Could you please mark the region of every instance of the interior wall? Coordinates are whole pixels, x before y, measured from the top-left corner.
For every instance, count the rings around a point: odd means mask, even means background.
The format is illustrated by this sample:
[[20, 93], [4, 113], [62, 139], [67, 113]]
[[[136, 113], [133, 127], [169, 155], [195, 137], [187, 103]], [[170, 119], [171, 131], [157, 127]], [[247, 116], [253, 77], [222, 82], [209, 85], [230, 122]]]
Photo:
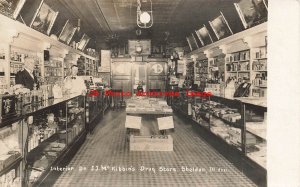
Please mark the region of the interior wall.
[[138, 84], [141, 83], [143, 84], [143, 92], [156, 90], [165, 91], [166, 82], [167, 78], [167, 61], [154, 59], [141, 62], [129, 62], [121, 59], [115, 58], [112, 64], [112, 89], [122, 90], [124, 92], [128, 92], [135, 93]]

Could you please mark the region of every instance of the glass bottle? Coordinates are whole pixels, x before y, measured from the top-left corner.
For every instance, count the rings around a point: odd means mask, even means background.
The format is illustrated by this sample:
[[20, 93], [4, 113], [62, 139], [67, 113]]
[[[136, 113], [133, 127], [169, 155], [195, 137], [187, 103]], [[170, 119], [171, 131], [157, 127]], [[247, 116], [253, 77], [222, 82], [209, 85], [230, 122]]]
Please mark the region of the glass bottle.
[[32, 101], [33, 103], [38, 102], [38, 97], [37, 88], [37, 84], [34, 83], [34, 86], [32, 92], [31, 90], [31, 95]]

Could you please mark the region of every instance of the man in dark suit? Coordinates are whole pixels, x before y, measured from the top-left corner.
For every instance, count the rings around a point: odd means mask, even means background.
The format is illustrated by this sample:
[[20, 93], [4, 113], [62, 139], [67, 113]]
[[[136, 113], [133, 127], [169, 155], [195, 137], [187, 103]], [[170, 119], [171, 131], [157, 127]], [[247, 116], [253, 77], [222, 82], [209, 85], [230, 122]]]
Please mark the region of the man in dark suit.
[[35, 61], [33, 58], [27, 57], [24, 61], [24, 70], [20, 71], [16, 74], [16, 76], [15, 80], [16, 84], [21, 84], [26, 88], [33, 90], [34, 86], [35, 83], [38, 89], [38, 84], [37, 77], [35, 76], [33, 71], [35, 66]]

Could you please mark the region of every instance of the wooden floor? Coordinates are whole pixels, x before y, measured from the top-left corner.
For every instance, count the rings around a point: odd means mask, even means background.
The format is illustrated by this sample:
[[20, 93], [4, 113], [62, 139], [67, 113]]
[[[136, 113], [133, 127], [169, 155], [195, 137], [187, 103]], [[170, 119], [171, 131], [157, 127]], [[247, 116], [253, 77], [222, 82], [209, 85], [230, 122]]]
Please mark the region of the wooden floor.
[[225, 187], [237, 187], [256, 186], [256, 185], [212, 147], [196, 134], [189, 122], [185, 122], [184, 119], [174, 114], [175, 130], [172, 134], [174, 141], [174, 152], [129, 152], [129, 144], [126, 140], [125, 128], [124, 127], [126, 114], [124, 110], [118, 111], [109, 111], [99, 123], [95, 129], [93, 134], [88, 136], [86, 141], [67, 167], [74, 167], [74, 171], [64, 171], [54, 185], [63, 187], [70, 186], [74, 187], [101, 186], [105, 187], [112, 186], [134, 186], [138, 187], [147, 186], [168, 186], [173, 187], [177, 186], [214, 187], [220, 186]]

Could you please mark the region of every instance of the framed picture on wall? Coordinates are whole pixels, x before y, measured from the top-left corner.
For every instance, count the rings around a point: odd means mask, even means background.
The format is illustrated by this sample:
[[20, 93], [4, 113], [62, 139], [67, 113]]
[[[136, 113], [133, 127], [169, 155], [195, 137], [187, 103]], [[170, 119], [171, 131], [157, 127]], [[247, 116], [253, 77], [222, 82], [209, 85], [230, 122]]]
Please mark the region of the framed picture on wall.
[[38, 31], [48, 35], [50, 34], [51, 29], [53, 26], [55, 19], [57, 18], [58, 12], [56, 12], [52, 9], [45, 3], [42, 1], [40, 6], [37, 10], [30, 25], [30, 27]]
[[251, 0], [253, 1], [246, 0], [242, 0], [238, 3], [234, 3], [234, 5], [237, 11], [240, 18], [245, 29], [252, 27], [261, 23], [267, 21], [267, 16], [268, 12], [267, 9], [267, 5], [268, 1], [264, 0]]
[[76, 29], [77, 28], [73, 27], [69, 21], [70, 20], [67, 20], [59, 36], [59, 40], [66, 43], [67, 44], [69, 44], [71, 40], [75, 33]]
[[202, 45], [203, 46], [213, 43], [213, 41], [209, 32], [205, 25], [203, 25], [203, 27], [198, 30], [196, 30], [196, 34]]
[[213, 20], [211, 21], [209, 21], [209, 23], [218, 39], [219, 40], [229, 36], [233, 34], [233, 33], [229, 25], [222, 12], [219, 12], [222, 14]]
[[186, 38], [188, 43], [191, 51], [198, 49], [199, 47], [193, 33], [189, 36], [187, 37]]
[[90, 37], [88, 35], [84, 34], [83, 35], [78, 45], [78, 49], [80, 50], [84, 50], [86, 46], [90, 39]]
[[26, 0], [0, 0], [0, 13], [6, 16], [11, 18], [16, 19]]

